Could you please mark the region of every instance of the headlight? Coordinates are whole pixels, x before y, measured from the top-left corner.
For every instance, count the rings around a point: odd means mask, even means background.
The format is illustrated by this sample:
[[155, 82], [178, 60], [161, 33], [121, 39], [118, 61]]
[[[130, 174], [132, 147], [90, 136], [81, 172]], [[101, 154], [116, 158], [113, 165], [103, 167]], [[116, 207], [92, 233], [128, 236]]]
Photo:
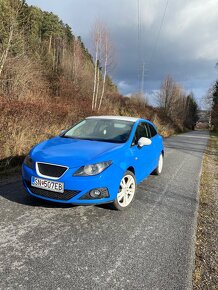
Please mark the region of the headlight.
[[24, 162], [24, 164], [30, 168], [34, 168], [34, 162], [31, 158], [29, 154], [25, 157]]
[[91, 176], [99, 174], [105, 170], [108, 167], [112, 164], [112, 161], [108, 161], [106, 162], [102, 162], [94, 164], [83, 166], [78, 169], [73, 175], [76, 176]]

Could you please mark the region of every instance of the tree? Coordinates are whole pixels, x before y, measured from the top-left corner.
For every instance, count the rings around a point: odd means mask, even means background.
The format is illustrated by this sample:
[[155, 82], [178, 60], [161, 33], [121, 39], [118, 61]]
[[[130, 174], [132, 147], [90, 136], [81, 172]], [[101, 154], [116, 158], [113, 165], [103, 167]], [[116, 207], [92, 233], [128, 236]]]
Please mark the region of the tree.
[[8, 0], [0, 0], [0, 18], [1, 20], [0, 27], [0, 77], [1, 75], [8, 57], [10, 52], [12, 49], [12, 47], [15, 51], [13, 52], [16, 53], [16, 48], [17, 42], [12, 43], [15, 38], [15, 33], [17, 32], [18, 24], [18, 17], [24, 2], [20, 0], [6, 1]]
[[170, 75], [168, 75], [163, 82], [161, 86], [161, 88], [159, 94], [157, 95], [157, 99], [158, 105], [164, 112], [168, 117], [172, 117], [172, 113], [174, 110], [174, 108], [176, 101], [177, 98], [180, 93], [180, 89], [179, 86], [178, 86]]
[[28, 46], [25, 48], [30, 52], [35, 51], [35, 52], [40, 50], [42, 45], [42, 31], [43, 13], [40, 8], [34, 7], [29, 7], [26, 5], [24, 5], [22, 11], [22, 19], [20, 19], [20, 21], [19, 26], [24, 30], [24, 34], [27, 39], [28, 37]]
[[99, 103], [98, 110], [100, 110], [105, 92], [106, 77], [108, 72], [109, 67], [112, 65], [112, 51], [113, 51], [109, 33], [106, 27], [104, 27], [103, 32], [102, 39], [103, 37], [102, 44], [102, 55], [103, 71], [104, 69], [103, 76], [103, 81], [101, 94]]
[[[92, 39], [94, 50], [94, 76], [93, 85], [92, 106], [92, 110], [101, 109], [102, 103], [105, 93], [105, 88], [107, 79], [107, 75], [109, 70], [113, 63], [113, 54], [112, 43], [110, 39], [110, 35], [108, 30], [106, 26], [103, 22], [97, 21], [93, 28], [92, 35]], [[101, 87], [100, 86], [100, 81], [102, 82]]]
[[158, 104], [160, 108], [166, 115], [168, 117], [174, 122], [182, 129], [185, 127], [192, 129], [197, 121], [197, 111], [198, 107], [192, 92], [187, 96], [182, 87], [174, 81], [172, 77], [168, 75], [163, 82], [159, 93], [157, 97]]
[[186, 97], [185, 114], [186, 112], [185, 121], [185, 126], [190, 129], [193, 129], [198, 119], [198, 105], [194, 97], [194, 94], [192, 92]]
[[93, 88], [92, 105], [92, 110], [96, 109], [96, 104], [97, 96], [98, 98], [96, 91], [97, 93], [97, 88], [98, 86], [97, 81], [98, 77], [97, 79], [99, 69], [98, 65], [99, 65], [100, 44], [101, 44], [101, 26], [97, 23], [96, 22], [93, 31], [93, 40], [95, 53], [94, 62], [94, 77]]
[[[94, 100], [95, 110], [101, 107], [105, 94], [109, 92], [117, 91], [115, 86], [108, 76], [109, 58], [105, 56], [105, 52], [109, 46], [102, 40], [106, 37], [101, 37], [101, 50], [97, 49], [98, 55], [96, 59], [96, 67], [91, 55], [85, 46], [80, 37], [75, 37], [72, 32], [70, 27], [62, 22], [57, 15], [49, 12], [45, 12], [34, 6], [28, 6], [24, 0], [0, 0], [0, 94], [4, 96], [21, 98], [36, 92], [40, 84], [35, 84], [33, 75], [37, 76], [35, 79], [45, 78], [45, 93], [60, 97], [63, 95], [68, 99], [75, 98], [75, 95], [86, 98], [89, 103], [91, 97], [85, 97], [93, 94], [93, 72], [95, 66], [95, 72], [96, 82]], [[101, 36], [105, 34], [101, 28]], [[26, 74], [24, 69], [26, 66]]]
[[216, 81], [213, 87], [212, 94], [212, 100], [211, 117], [211, 123], [215, 130], [218, 130], [218, 81]]

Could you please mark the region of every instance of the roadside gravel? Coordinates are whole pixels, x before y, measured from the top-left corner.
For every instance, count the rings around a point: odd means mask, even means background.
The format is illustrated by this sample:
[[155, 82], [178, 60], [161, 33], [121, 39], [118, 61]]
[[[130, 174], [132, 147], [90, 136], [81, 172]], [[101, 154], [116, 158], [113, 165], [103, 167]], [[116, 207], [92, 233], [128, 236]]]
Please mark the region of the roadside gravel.
[[207, 150], [204, 159], [201, 179], [199, 201], [198, 220], [196, 242], [196, 254], [195, 269], [193, 273], [193, 290], [197, 290], [202, 289], [207, 290], [217, 290], [218, 288], [218, 214], [218, 135], [216, 136], [212, 136], [209, 141]]

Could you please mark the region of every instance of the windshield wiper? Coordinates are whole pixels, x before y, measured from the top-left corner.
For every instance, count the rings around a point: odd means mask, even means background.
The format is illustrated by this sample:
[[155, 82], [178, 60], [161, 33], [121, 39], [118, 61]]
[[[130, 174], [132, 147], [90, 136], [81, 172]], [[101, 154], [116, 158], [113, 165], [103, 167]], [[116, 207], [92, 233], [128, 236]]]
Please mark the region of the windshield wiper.
[[74, 137], [63, 135], [58, 137], [64, 138], [75, 139], [79, 139]]
[[76, 139], [80, 140], [95, 141], [100, 142], [115, 143], [124, 143], [125, 141], [112, 140], [102, 139], [85, 138], [74, 137], [64, 135], [59, 137], [65, 138]]

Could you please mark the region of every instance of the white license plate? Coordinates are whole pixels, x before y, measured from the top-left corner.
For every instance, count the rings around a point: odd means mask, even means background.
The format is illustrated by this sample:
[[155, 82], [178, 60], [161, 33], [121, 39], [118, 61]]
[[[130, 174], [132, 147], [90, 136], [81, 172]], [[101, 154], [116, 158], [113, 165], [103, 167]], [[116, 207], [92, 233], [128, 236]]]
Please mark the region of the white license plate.
[[48, 180], [39, 178], [32, 176], [31, 179], [31, 184], [33, 187], [42, 188], [47, 190], [52, 191], [63, 193], [64, 191], [64, 183]]

